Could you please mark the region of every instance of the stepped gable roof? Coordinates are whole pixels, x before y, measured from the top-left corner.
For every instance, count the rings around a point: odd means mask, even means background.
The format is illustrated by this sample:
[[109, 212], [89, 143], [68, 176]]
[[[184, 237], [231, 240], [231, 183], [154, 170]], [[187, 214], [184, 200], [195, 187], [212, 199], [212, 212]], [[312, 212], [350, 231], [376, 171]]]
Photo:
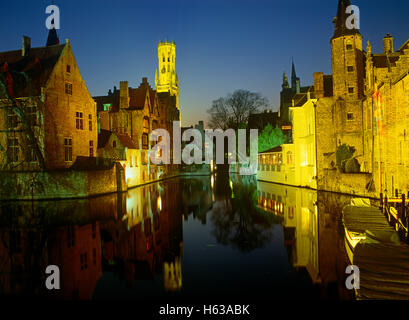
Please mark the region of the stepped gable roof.
[[409, 39], [400, 47], [398, 51], [402, 53], [404, 53], [402, 52], [406, 49], [409, 49]]
[[[12, 85], [13, 97], [18, 97], [39, 96], [41, 93], [41, 87], [45, 87], [48, 80], [65, 47], [66, 44], [56, 45], [34, 48], [30, 48], [27, 52], [25, 56], [22, 56], [22, 49], [0, 53], [0, 72], [5, 78], [9, 73], [12, 78]], [[0, 97], [5, 94], [0, 93]]]

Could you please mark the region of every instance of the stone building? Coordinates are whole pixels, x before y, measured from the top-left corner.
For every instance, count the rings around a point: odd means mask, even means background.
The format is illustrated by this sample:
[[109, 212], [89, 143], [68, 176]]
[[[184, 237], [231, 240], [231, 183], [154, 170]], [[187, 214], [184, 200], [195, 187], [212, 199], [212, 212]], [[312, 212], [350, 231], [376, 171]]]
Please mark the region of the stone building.
[[373, 175], [376, 190], [390, 196], [398, 196], [402, 193], [409, 194], [409, 184], [406, 178], [409, 173], [409, 148], [407, 133], [409, 121], [409, 39], [395, 52], [394, 48], [393, 37], [388, 33], [383, 39], [383, 53], [377, 54], [372, 52], [371, 43], [367, 43], [366, 64], [365, 92], [363, 128], [365, 152], [365, 169]]
[[78, 156], [87, 157], [96, 157], [97, 133], [96, 105], [87, 88], [81, 75], [68, 38], [65, 44], [59, 44], [55, 30], [51, 30], [49, 38], [45, 47], [31, 48], [31, 39], [24, 36], [22, 49], [18, 50], [0, 53], [0, 106], [0, 165], [2, 169], [13, 170], [30, 170], [67, 168], [72, 166]]
[[[156, 74], [156, 91], [151, 87], [146, 77], [143, 78], [138, 88], [129, 87], [128, 81], [121, 81], [119, 91], [115, 86], [113, 91], [109, 90], [108, 95], [93, 97], [97, 103], [99, 138], [105, 140], [104, 136], [116, 137], [132, 144], [132, 148], [128, 146], [124, 158], [118, 159], [124, 167], [128, 186], [133, 186], [162, 178], [177, 172], [178, 166], [173, 164], [167, 165], [155, 165], [151, 163], [150, 158], [151, 149], [162, 139], [158, 137], [158, 141], [151, 141], [152, 132], [156, 129], [166, 129], [172, 138], [173, 133], [173, 121], [180, 121], [180, 113], [178, 105], [178, 78], [175, 72], [175, 43], [158, 43], [158, 54], [160, 75]], [[98, 152], [101, 156], [113, 153], [104, 149], [113, 147], [109, 143], [99, 144]], [[172, 139], [170, 141], [171, 159], [173, 159]], [[124, 144], [118, 143], [118, 147]]]
[[[314, 73], [315, 93], [318, 99], [316, 108], [317, 120], [316, 124], [317, 136], [317, 160], [319, 189], [349, 193], [357, 193], [368, 196], [377, 196], [381, 193], [386, 193], [389, 197], [409, 192], [409, 186], [406, 177], [409, 165], [408, 148], [406, 133], [409, 116], [408, 86], [409, 54], [409, 39], [398, 51], [394, 50], [393, 37], [388, 33], [383, 39], [384, 52], [379, 54], [373, 52], [369, 41], [365, 52], [362, 43], [362, 37], [357, 29], [348, 29], [345, 23], [347, 19], [346, 8], [351, 4], [349, 0], [339, 0], [337, 16], [334, 20], [335, 28], [334, 35], [331, 40], [333, 93], [321, 91], [325, 84], [325, 76], [320, 73]], [[337, 149], [342, 143], [355, 148], [354, 158], [360, 163], [360, 174], [340, 174], [335, 167]]]
[[332, 191], [351, 193], [355, 192], [366, 195], [366, 188], [372, 176], [363, 174], [357, 175], [341, 174], [336, 166], [336, 153], [339, 146], [344, 144], [355, 149], [354, 157], [361, 165], [361, 171], [364, 171], [363, 159], [365, 154], [362, 129], [364, 92], [365, 64], [365, 53], [362, 46], [362, 36], [357, 29], [350, 29], [346, 27], [347, 14], [346, 9], [350, 4], [350, 0], [339, 0], [337, 14], [334, 20], [334, 33], [331, 39], [332, 75], [325, 75], [319, 72], [314, 73], [314, 92], [317, 99], [316, 106], [316, 114], [317, 178], [318, 189]]
[[[99, 139], [108, 143], [99, 143], [98, 155], [107, 156], [121, 162], [125, 170], [125, 176], [129, 176], [129, 171], [133, 171], [134, 166], [139, 168], [135, 178], [128, 187], [137, 185], [158, 178], [159, 172], [157, 166], [151, 165], [149, 159], [151, 149], [155, 142], [150, 141], [150, 137], [151, 133], [154, 129], [159, 128], [159, 123], [164, 120], [159, 113], [159, 101], [155, 90], [152, 89], [147, 80], [147, 78], [143, 78], [141, 83], [138, 88], [130, 88], [127, 81], [121, 81], [119, 91], [115, 87], [113, 92], [110, 90], [107, 96], [98, 97], [94, 97], [96, 102], [100, 121], [99, 128]], [[134, 149], [138, 149], [136, 156], [127, 152], [123, 152], [119, 158], [111, 152], [113, 148], [118, 150], [123, 148]], [[131, 148], [120, 142], [121, 138], [131, 144]], [[109, 138], [105, 139], [107, 135]]]

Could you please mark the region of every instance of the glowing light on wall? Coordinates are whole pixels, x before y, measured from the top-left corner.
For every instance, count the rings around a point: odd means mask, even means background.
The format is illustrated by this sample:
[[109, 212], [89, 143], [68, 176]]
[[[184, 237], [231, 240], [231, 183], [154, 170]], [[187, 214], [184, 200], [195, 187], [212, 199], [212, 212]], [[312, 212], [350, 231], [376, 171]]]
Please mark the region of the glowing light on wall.
[[157, 206], [160, 212], [162, 209], [162, 201], [161, 196], [158, 196], [157, 201]]

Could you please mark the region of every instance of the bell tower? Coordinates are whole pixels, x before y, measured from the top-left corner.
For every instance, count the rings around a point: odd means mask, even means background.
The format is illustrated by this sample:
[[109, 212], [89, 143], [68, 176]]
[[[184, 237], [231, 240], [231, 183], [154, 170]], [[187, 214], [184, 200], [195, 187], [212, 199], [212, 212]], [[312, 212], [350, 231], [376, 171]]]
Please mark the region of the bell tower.
[[155, 79], [155, 88], [158, 93], [164, 92], [168, 92], [172, 96], [176, 96], [176, 105], [179, 109], [179, 85], [178, 76], [175, 70], [176, 47], [175, 43], [166, 41], [164, 42], [159, 42], [158, 47], [158, 64], [159, 68], [156, 72]]
[[333, 90], [334, 96], [352, 100], [357, 100], [362, 98], [364, 94], [364, 57], [362, 41], [362, 36], [357, 29], [350, 29], [347, 24], [347, 20], [349, 16], [347, 13], [347, 9], [351, 4], [350, 0], [339, 0], [337, 15], [334, 19], [334, 34], [331, 40], [332, 65], [333, 79]]

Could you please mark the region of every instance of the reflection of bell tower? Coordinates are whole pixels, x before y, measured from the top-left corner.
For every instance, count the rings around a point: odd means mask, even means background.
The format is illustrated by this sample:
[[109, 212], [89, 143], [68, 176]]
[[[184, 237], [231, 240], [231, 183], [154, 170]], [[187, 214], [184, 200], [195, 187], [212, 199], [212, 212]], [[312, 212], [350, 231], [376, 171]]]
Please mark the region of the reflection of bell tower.
[[156, 72], [155, 79], [155, 87], [158, 93], [163, 92], [169, 92], [171, 96], [176, 96], [176, 105], [179, 109], [178, 97], [179, 93], [179, 85], [178, 76], [175, 70], [176, 47], [175, 43], [171, 42], [170, 43], [166, 42], [159, 42], [158, 47], [158, 64], [159, 68]]

